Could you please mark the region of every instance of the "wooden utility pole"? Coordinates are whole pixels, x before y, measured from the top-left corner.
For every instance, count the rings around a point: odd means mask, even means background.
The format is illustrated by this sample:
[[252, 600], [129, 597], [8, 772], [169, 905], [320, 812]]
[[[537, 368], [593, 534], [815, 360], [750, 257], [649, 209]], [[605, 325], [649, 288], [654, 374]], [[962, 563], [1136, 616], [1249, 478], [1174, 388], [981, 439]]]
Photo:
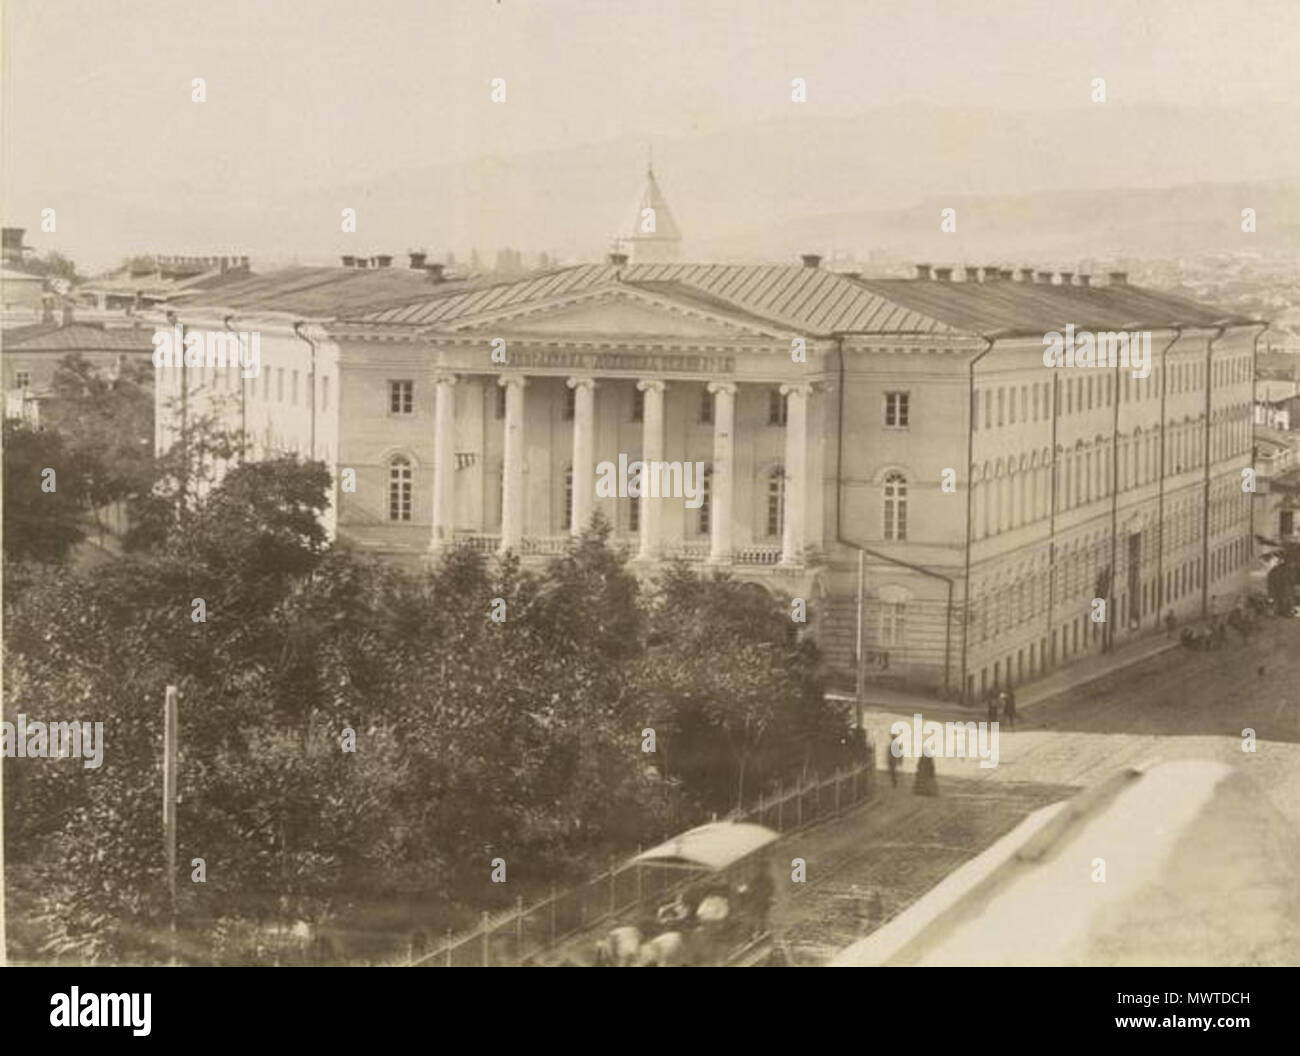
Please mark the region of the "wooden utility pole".
[[166, 689], [164, 716], [163, 797], [163, 823], [170, 907], [170, 927], [175, 957], [175, 938], [177, 910], [177, 789], [178, 747], [178, 686], [168, 685]]

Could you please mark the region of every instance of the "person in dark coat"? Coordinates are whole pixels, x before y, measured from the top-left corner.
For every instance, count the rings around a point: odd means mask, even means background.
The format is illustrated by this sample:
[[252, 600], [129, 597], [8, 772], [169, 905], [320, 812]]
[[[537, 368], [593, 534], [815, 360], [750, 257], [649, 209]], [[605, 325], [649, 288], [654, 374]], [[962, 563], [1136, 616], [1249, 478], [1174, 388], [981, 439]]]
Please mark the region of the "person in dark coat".
[[935, 762], [931, 756], [922, 753], [918, 759], [917, 771], [913, 789], [915, 795], [938, 796]]
[[1016, 702], [1014, 690], [1009, 689], [1004, 693], [1003, 704], [1003, 720], [1010, 729], [1015, 729], [1016, 707]]
[[898, 781], [898, 773], [901, 766], [901, 758], [893, 751], [895, 741], [891, 741], [886, 749], [887, 765], [889, 771], [891, 783], [891, 787], [897, 787]]
[[998, 720], [998, 694], [995, 689], [989, 691], [987, 698], [987, 720], [990, 724]]

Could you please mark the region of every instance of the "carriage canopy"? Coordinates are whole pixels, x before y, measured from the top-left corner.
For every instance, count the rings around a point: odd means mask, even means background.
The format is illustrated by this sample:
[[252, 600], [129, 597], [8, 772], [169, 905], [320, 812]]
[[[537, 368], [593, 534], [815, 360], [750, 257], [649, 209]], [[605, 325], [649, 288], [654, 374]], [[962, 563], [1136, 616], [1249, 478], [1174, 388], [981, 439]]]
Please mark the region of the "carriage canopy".
[[638, 855], [632, 860], [639, 863], [714, 871], [720, 871], [777, 840], [779, 833], [758, 824], [725, 821], [709, 823], [692, 829]]

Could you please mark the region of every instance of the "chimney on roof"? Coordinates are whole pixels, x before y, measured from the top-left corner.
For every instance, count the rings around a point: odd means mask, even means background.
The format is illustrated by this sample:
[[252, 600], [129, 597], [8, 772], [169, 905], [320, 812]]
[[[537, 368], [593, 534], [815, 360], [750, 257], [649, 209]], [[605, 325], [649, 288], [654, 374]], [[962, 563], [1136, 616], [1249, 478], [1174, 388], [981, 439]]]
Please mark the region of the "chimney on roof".
[[800, 256], [805, 267], [815, 269], [819, 267], [822, 259], [821, 254], [807, 253]]
[[1037, 271], [1035, 281], [1040, 284], [1052, 284], [1053, 273], [1050, 271]]
[[1020, 268], [1020, 281], [1026, 283], [1032, 283], [1034, 280], [1034, 269], [1030, 268]]
[[430, 282], [436, 284], [444, 281], [443, 273], [445, 265], [440, 262], [432, 262], [425, 265], [426, 270], [428, 273]]
[[422, 251], [408, 251], [410, 269], [415, 270], [423, 270], [426, 266], [427, 253]]
[[934, 269], [935, 280], [942, 282], [950, 282], [952, 277], [953, 269], [948, 267]]
[[1063, 285], [1068, 286], [1073, 284], [1074, 273], [1070, 271], [1063, 271], [1059, 273], [1062, 286]]
[[1109, 285], [1126, 285], [1128, 277], [1126, 271], [1111, 271], [1108, 274]]
[[968, 267], [964, 267], [965, 279], [966, 282], [980, 282], [980, 269], [977, 267]]
[[393, 257], [389, 254], [376, 254], [372, 259], [372, 266], [378, 268], [390, 268]]
[[608, 254], [608, 263], [614, 266], [621, 267], [627, 265], [629, 259], [629, 255], [623, 252], [613, 251]]
[[998, 272], [998, 277], [1002, 280], [1010, 281], [1014, 279], [1014, 269], [1000, 269]]
[[860, 280], [862, 273], [859, 271], [846, 271], [840, 273], [843, 277], [854, 280]]
[[352, 255], [341, 255], [341, 263], [343, 267], [348, 268], [356, 267], [356, 258]]
[[916, 274], [916, 278], [920, 280], [929, 280], [931, 277], [931, 266], [928, 264], [915, 264]]
[[1080, 274], [1078, 277], [1080, 286], [1085, 287], [1090, 287], [1091, 275], [1087, 274]]

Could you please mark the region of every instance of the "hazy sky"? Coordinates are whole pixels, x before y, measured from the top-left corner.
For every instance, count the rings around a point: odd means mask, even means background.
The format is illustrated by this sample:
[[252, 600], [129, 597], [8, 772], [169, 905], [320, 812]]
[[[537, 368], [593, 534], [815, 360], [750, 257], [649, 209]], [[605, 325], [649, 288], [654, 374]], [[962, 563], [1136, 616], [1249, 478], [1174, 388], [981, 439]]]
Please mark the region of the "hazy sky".
[[[1104, 76], [1112, 103], [1231, 107], [1300, 100], [1300, 0], [974, 0], [968, 3], [896, 0], [294, 0], [4, 0], [3, 159], [6, 222], [28, 227], [39, 246], [39, 208], [92, 183], [105, 194], [172, 205], [189, 200], [217, 209], [224, 199], [290, 198], [295, 190], [349, 183], [408, 167], [633, 137], [647, 140], [713, 132], [792, 114], [791, 77], [808, 80], [807, 114], [848, 114], [906, 101], [1025, 110], [1087, 106], [1090, 78]], [[506, 78], [507, 103], [490, 102], [490, 80]], [[191, 80], [206, 78], [207, 102], [191, 102]]]

